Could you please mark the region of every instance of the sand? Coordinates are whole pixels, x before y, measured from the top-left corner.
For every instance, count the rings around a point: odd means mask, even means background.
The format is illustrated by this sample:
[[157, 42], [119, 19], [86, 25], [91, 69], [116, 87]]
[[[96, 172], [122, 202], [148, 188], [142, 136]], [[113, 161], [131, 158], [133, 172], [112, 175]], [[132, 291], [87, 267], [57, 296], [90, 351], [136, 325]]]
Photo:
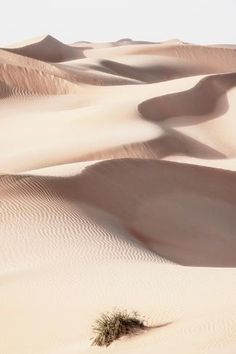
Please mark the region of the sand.
[[[78, 42], [67, 46], [49, 35], [0, 49], [0, 233], [1, 237], [0, 258], [0, 354], [90, 354], [95, 353], [128, 354], [236, 354], [236, 217], [236, 144], [235, 137], [236, 121], [236, 54], [235, 45], [200, 46], [175, 40], [159, 43], [133, 41], [127, 38], [113, 43]], [[116, 308], [138, 311], [151, 328], [144, 333], [117, 341], [106, 349], [91, 347], [92, 325], [102, 312], [111, 311]]]

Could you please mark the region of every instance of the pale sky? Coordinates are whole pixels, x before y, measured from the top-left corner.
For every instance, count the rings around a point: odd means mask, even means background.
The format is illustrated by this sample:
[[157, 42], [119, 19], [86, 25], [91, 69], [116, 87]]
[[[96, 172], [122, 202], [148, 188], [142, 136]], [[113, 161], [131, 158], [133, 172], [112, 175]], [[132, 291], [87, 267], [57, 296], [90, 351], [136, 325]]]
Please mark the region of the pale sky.
[[94, 41], [112, 41], [128, 37], [133, 39], [159, 41], [177, 38], [181, 40], [196, 43], [229, 43], [236, 44], [236, 0], [114, 0], [3, 0], [1, 7], [0, 34], [0, 46], [10, 44], [34, 37], [50, 34], [60, 40], [67, 43], [83, 40]]

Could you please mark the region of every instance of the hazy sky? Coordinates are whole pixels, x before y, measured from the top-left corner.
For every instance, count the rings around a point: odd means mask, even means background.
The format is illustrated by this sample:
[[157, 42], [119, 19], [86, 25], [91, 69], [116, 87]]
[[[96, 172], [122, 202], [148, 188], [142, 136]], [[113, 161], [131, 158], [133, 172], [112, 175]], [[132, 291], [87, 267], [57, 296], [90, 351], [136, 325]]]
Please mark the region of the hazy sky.
[[236, 31], [235, 27], [236, 15], [236, 0], [107, 0], [4, 0], [1, 6], [0, 37], [0, 45], [9, 44], [33, 37], [50, 34], [64, 42], [72, 42], [81, 40], [98, 41], [108, 41], [128, 37], [135, 39], [158, 41], [176, 38], [186, 41], [198, 43], [236, 43]]

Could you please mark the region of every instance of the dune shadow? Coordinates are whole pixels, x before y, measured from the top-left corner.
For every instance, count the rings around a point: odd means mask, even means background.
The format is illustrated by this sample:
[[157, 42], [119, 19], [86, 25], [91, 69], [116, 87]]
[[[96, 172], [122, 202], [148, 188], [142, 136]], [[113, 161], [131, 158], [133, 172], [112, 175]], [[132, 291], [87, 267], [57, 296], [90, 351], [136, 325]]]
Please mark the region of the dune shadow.
[[145, 83], [154, 83], [166, 81], [180, 78], [189, 76], [198, 75], [201, 73], [205, 73], [205, 70], [196, 67], [188, 68], [181, 66], [175, 65], [172, 61], [171, 63], [167, 62], [165, 63], [162, 58], [161, 62], [157, 57], [156, 65], [140, 66], [133, 66], [125, 64], [110, 60], [102, 60], [101, 63], [106, 69], [108, 69], [117, 75], [123, 76], [128, 78], [137, 80], [141, 81]]
[[227, 171], [198, 166], [170, 162], [138, 159], [121, 159], [101, 162], [87, 168], [78, 176], [72, 177], [62, 183], [70, 183], [70, 192], [66, 192], [65, 198], [81, 201], [117, 217], [134, 238], [141, 242], [143, 246], [162, 257], [180, 265], [218, 267], [236, 267], [235, 251], [236, 247], [235, 231], [236, 227], [235, 215], [236, 209], [236, 192], [235, 188], [236, 178], [235, 173]]
[[165, 158], [176, 155], [187, 156], [196, 158], [211, 159], [221, 159], [226, 158], [226, 155], [217, 150], [186, 135], [180, 132], [176, 131], [172, 129], [166, 129], [164, 134], [160, 137], [156, 139], [144, 143], [147, 149], [152, 156], [160, 159]]
[[[227, 91], [236, 86], [236, 73], [230, 74], [215, 75], [204, 78], [195, 86], [187, 91], [159, 96], [142, 102], [138, 107], [139, 112], [143, 118], [153, 122], [163, 123], [172, 118], [179, 118], [172, 122], [171, 123], [172, 127], [185, 126], [201, 123], [207, 120], [215, 118], [228, 111], [229, 105], [226, 95]], [[215, 109], [221, 97], [221, 104], [217, 111]], [[211, 116], [205, 116], [211, 113]]]
[[129, 38], [120, 38], [122, 39], [115, 41], [117, 42], [112, 42], [112, 46], [115, 47], [117, 47], [127, 45], [142, 45], [157, 44], [156, 42], [144, 41], [145, 40], [141, 41], [143, 40], [137, 41], [139, 40], [133, 40]]
[[12, 96], [12, 91], [11, 87], [7, 85], [4, 81], [0, 81], [0, 100], [3, 99], [10, 98], [8, 97]]
[[177, 155], [180, 156], [185, 156], [206, 159], [223, 159], [228, 157], [221, 152], [182, 133], [170, 128], [165, 128], [163, 134], [158, 138], [142, 142], [127, 144], [113, 148], [97, 151], [94, 153], [89, 153], [83, 156], [80, 161], [109, 159], [132, 158], [137, 158], [158, 160]]

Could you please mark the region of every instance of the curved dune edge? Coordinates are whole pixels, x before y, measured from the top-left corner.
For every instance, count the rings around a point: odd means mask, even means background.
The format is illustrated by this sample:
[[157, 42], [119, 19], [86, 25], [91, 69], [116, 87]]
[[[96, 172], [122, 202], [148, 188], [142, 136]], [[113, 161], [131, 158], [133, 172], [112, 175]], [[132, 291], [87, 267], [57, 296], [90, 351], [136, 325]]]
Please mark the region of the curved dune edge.
[[[159, 43], [146, 43], [125, 38], [113, 43], [95, 43], [81, 42], [67, 45], [47, 36], [0, 50], [0, 220], [1, 245], [0, 250], [0, 352], [6, 354], [91, 354], [98, 351], [116, 354], [126, 353], [135, 354], [232, 354], [236, 352], [235, 269], [236, 159], [235, 121], [236, 107], [236, 53], [233, 46], [197, 46], [176, 40]], [[116, 308], [138, 311], [152, 328], [141, 335], [119, 340], [106, 349], [91, 348], [92, 326], [101, 313]]]
[[[216, 104], [220, 97], [225, 95], [228, 91], [236, 86], [236, 73], [228, 73], [230, 74], [215, 75], [207, 76], [201, 79], [195, 87], [187, 91], [175, 94], [153, 98], [140, 104], [138, 108], [143, 117], [147, 119], [162, 122], [173, 117], [199, 116], [201, 117], [212, 112], [215, 108]], [[227, 101], [222, 108], [226, 111], [228, 108]], [[199, 123], [201, 118], [197, 118]]]
[[[234, 136], [235, 118], [235, 73], [216, 75], [204, 76], [175, 80], [174, 85], [181, 88], [180, 92], [173, 90], [173, 82], [168, 82], [162, 85], [137, 85], [138, 90], [133, 92], [132, 98], [128, 94], [130, 87], [101, 88], [71, 85], [71, 83], [46, 75], [35, 82], [33, 76], [29, 74], [29, 81], [26, 80], [26, 69], [22, 69], [23, 81], [20, 81], [21, 76], [9, 76], [6, 70], [4, 74], [8, 81], [8, 85], [3, 87], [2, 96], [17, 95], [25, 98], [21, 104], [18, 98], [13, 103], [17, 108], [17, 114], [23, 116], [31, 135], [25, 135], [24, 125], [20, 124], [14, 113], [14, 109], [6, 113], [11, 119], [4, 127], [10, 131], [13, 120], [24, 140], [14, 155], [10, 154], [11, 146], [15, 146], [14, 135], [7, 140], [9, 155], [0, 153], [1, 171], [17, 172], [55, 165], [83, 161], [122, 158], [162, 159], [182, 162], [196, 159], [197, 164], [207, 165], [220, 168], [233, 169], [236, 146]], [[57, 91], [62, 95], [64, 89], [66, 93], [60, 97], [30, 98], [27, 90], [31, 89], [30, 94], [37, 94], [46, 95], [49, 89], [54, 96]], [[45, 134], [42, 122], [47, 120], [47, 136], [51, 138], [42, 145]], [[14, 89], [14, 77], [17, 84], [21, 83], [21, 87]], [[26, 149], [27, 144], [36, 147], [31, 151]], [[8, 105], [6, 101], [1, 109], [7, 109]], [[62, 129], [66, 129], [69, 134], [62, 134]], [[94, 137], [98, 137], [97, 145], [94, 142]], [[78, 139], [78, 134], [82, 133], [81, 139]], [[222, 131], [226, 138], [222, 140]], [[149, 96], [155, 96], [150, 99], [145, 99]], [[103, 123], [99, 125], [99, 118]], [[47, 144], [51, 144], [49, 151]], [[37, 110], [40, 106], [40, 115]], [[79, 93], [74, 95], [74, 90]], [[57, 119], [58, 125], [54, 124]]]

